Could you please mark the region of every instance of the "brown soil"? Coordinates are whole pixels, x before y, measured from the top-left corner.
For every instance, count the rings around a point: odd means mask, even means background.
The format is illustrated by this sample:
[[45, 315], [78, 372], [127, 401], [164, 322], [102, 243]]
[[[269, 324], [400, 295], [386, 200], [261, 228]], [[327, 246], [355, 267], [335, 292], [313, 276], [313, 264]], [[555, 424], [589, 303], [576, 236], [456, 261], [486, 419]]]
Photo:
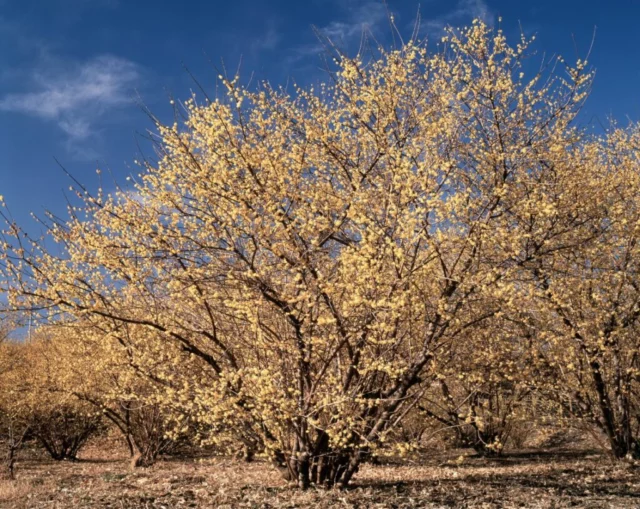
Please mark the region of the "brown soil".
[[79, 463], [55, 462], [29, 455], [18, 464], [16, 481], [0, 481], [0, 508], [167, 508], [354, 508], [513, 508], [517, 507], [540, 508], [640, 508], [640, 465], [613, 464], [606, 456], [596, 451], [567, 449], [527, 450], [489, 459], [476, 457], [469, 451], [441, 452], [420, 460], [384, 465], [365, 465], [356, 477], [353, 487], [347, 491], [314, 489], [302, 492], [287, 485], [275, 468], [260, 461], [248, 464], [237, 460], [217, 458], [183, 459], [167, 458], [150, 468], [131, 471], [127, 457], [104, 445], [88, 447]]

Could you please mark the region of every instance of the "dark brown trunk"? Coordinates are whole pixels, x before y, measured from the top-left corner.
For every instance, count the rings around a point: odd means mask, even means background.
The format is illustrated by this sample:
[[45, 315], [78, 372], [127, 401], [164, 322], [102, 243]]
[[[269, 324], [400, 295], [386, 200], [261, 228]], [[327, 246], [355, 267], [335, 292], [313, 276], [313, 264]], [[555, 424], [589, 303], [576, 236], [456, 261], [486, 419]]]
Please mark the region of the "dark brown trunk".
[[[288, 458], [282, 453], [276, 454], [276, 462], [286, 480], [295, 482], [299, 488], [304, 489], [314, 486], [330, 488], [334, 486], [341, 486], [346, 485], [345, 478], [353, 461], [354, 453], [331, 450], [327, 447], [322, 447], [318, 454], [312, 455], [307, 452], [300, 452], [293, 454]], [[348, 475], [350, 479], [355, 471]]]
[[15, 480], [15, 473], [16, 449], [10, 445], [5, 458], [4, 467], [2, 477], [7, 480]]
[[599, 406], [601, 413], [601, 425], [607, 436], [611, 447], [611, 452], [614, 457], [618, 459], [624, 458], [630, 451], [621, 433], [621, 429], [616, 421], [616, 416], [607, 390], [606, 383], [602, 375], [600, 363], [594, 358], [590, 363], [591, 370], [598, 399]]

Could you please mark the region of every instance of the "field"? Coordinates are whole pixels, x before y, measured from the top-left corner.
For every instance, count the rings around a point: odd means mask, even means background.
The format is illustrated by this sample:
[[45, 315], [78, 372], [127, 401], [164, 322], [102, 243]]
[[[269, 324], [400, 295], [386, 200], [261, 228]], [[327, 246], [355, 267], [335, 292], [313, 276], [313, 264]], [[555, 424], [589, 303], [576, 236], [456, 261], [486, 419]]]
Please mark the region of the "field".
[[245, 463], [232, 458], [165, 458], [151, 468], [130, 470], [128, 458], [114, 444], [100, 443], [86, 447], [79, 462], [53, 462], [31, 452], [24, 453], [18, 468], [16, 482], [0, 481], [0, 508], [141, 508], [320, 508], [340, 507], [345, 508], [509, 508], [516, 507], [549, 508], [577, 507], [582, 508], [640, 508], [640, 467], [612, 462], [600, 452], [584, 445], [515, 451], [498, 458], [481, 458], [466, 450], [439, 451], [418, 460], [364, 466], [359, 472], [351, 489], [345, 491], [313, 489], [304, 492], [287, 485], [275, 468], [264, 462]]

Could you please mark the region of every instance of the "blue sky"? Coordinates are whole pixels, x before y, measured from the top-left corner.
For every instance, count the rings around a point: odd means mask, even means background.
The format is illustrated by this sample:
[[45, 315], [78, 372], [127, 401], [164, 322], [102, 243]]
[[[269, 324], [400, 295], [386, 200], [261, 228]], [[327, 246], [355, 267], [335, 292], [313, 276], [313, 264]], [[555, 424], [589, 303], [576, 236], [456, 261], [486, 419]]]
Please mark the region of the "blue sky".
[[[184, 100], [196, 86], [183, 68], [185, 64], [207, 91], [215, 92], [215, 78], [223, 64], [232, 75], [241, 61], [241, 75], [245, 83], [254, 72], [255, 79], [267, 79], [273, 84], [285, 84], [289, 78], [303, 84], [322, 79], [322, 49], [312, 27], [332, 38], [342, 47], [355, 51], [364, 28], [385, 42], [390, 36], [385, 4], [378, 0], [235, 0], [230, 2], [190, 0], [168, 2], [140, 0], [0, 0], [0, 191], [20, 223], [27, 224], [29, 211], [64, 210], [63, 190], [70, 186], [54, 157], [90, 188], [97, 187], [96, 167], [110, 170], [119, 182], [133, 170], [141, 134], [152, 126], [134, 100], [136, 93], [159, 118], [171, 118], [169, 95]], [[495, 25], [499, 16], [506, 32], [517, 38], [520, 23], [527, 34], [537, 34], [536, 48], [540, 54], [560, 53], [569, 60], [585, 56], [597, 26], [594, 50], [589, 61], [597, 71], [594, 89], [584, 111], [584, 119], [605, 122], [611, 116], [623, 123], [640, 118], [640, 0], [540, 0], [536, 2], [507, 0], [422, 0], [387, 0], [399, 28], [409, 35], [419, 9], [422, 34], [436, 38], [446, 24], [461, 25], [478, 16]]]

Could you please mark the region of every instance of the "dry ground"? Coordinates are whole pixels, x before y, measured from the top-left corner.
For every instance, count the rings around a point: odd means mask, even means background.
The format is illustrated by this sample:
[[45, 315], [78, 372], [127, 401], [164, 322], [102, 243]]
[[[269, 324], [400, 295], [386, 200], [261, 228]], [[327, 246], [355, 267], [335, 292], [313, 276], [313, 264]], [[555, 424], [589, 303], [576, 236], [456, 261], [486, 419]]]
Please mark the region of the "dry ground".
[[439, 453], [418, 462], [392, 465], [363, 466], [352, 488], [346, 491], [313, 489], [301, 492], [287, 486], [276, 469], [262, 462], [247, 464], [236, 460], [215, 458], [191, 459], [166, 459], [149, 469], [129, 470], [127, 459], [118, 450], [103, 445], [86, 449], [83, 461], [58, 463], [31, 456], [22, 460], [18, 466], [16, 482], [0, 481], [0, 508], [191, 508], [195, 507], [214, 508], [415, 508], [509, 508], [516, 507], [549, 508], [573, 507], [584, 508], [640, 508], [640, 466], [614, 465], [603, 455], [595, 451], [570, 449], [531, 450], [510, 454], [498, 459], [471, 458], [469, 450]]

